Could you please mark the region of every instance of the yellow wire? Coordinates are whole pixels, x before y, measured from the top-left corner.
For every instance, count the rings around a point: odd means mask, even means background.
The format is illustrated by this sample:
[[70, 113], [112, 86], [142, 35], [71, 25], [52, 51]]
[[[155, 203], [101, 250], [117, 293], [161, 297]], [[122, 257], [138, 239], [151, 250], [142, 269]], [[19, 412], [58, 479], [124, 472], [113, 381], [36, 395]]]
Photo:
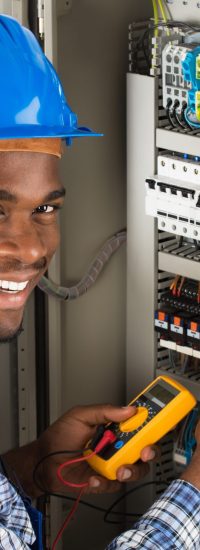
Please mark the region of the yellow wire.
[[163, 0], [158, 0], [158, 2], [162, 16], [163, 19], [165, 23], [167, 23], [167, 19], [164, 8], [162, 1]]
[[[158, 24], [158, 8], [156, 0], [152, 0], [153, 7], [154, 17], [154, 23], [156, 27]], [[154, 36], [157, 36], [158, 35], [158, 31], [157, 26], [154, 31]]]
[[[158, 0], [158, 2], [160, 9], [162, 17], [165, 23], [167, 23], [167, 18], [163, 3], [163, 1], [162, 0]], [[170, 32], [169, 34], [169, 29], [167, 29], [167, 34], [169, 37]]]

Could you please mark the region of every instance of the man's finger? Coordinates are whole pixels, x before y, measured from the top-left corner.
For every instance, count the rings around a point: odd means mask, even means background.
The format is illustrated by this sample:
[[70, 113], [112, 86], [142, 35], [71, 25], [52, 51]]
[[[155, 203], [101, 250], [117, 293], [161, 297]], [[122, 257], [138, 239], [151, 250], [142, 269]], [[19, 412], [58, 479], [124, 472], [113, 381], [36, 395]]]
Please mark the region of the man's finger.
[[140, 461], [135, 464], [131, 465], [125, 465], [120, 467], [117, 471], [117, 480], [121, 482], [132, 481], [136, 481], [142, 478], [149, 473], [149, 465], [148, 463], [140, 462]]
[[148, 446], [143, 449], [142, 449], [140, 457], [143, 462], [152, 461], [158, 461], [160, 457], [161, 453], [161, 452], [158, 446], [154, 445], [150, 446]]
[[136, 408], [131, 406], [123, 407], [116, 407], [109, 405], [94, 405], [82, 407], [76, 407], [70, 410], [67, 414], [68, 420], [70, 417], [74, 420], [76, 420], [84, 424], [88, 425], [88, 427], [92, 427], [109, 422], [109, 421], [116, 422], [121, 422], [133, 416], [136, 412]]
[[116, 492], [120, 490], [120, 485], [119, 481], [111, 481], [103, 477], [94, 475], [89, 478], [88, 483], [88, 488], [86, 492], [93, 493], [111, 493]]

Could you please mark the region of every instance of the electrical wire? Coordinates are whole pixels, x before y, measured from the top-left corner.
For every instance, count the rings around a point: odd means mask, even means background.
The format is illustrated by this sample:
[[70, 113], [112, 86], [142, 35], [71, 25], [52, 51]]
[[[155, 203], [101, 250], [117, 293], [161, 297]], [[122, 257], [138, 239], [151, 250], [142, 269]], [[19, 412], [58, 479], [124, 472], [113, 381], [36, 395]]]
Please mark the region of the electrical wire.
[[177, 366], [175, 361], [174, 359], [174, 355], [173, 350], [169, 349], [168, 355], [169, 359], [169, 361], [170, 365], [174, 372], [175, 371], [177, 370]]
[[164, 22], [167, 23], [167, 17], [165, 12], [164, 5], [162, 1], [163, 0], [158, 0], [158, 5], [159, 5], [162, 16]]
[[[186, 125], [185, 125], [182, 113], [183, 106], [181, 110], [180, 119], [177, 112], [177, 108], [180, 104], [178, 100], [176, 100], [175, 104], [174, 102], [173, 112], [173, 116], [179, 128], [180, 126], [182, 130], [183, 129], [186, 130]], [[187, 108], [187, 103], [186, 106]], [[185, 107], [184, 108], [185, 110]]]
[[167, 117], [171, 126], [174, 128], [177, 128], [177, 126], [174, 122], [171, 115], [170, 110], [171, 105], [172, 107], [172, 100], [170, 99], [168, 99], [167, 104], [166, 111]]
[[35, 485], [40, 491], [45, 492], [46, 492], [46, 488], [45, 488], [41, 485], [40, 484], [37, 478], [37, 473], [39, 468], [42, 464], [44, 462], [48, 459], [58, 455], [62, 455], [62, 454], [66, 455], [67, 454], [71, 454], [75, 455], [80, 454], [82, 455], [83, 451], [82, 448], [81, 450], [67, 450], [55, 451], [48, 454], [43, 457], [39, 460], [34, 468], [33, 473], [33, 481]]
[[81, 497], [84, 488], [82, 487], [76, 500], [72, 508], [68, 514], [61, 527], [57, 534], [57, 535], [53, 542], [52, 549], [52, 550], [56, 550], [55, 549], [58, 543], [61, 539], [63, 533], [74, 515], [77, 510]]
[[[167, 16], [165, 12], [164, 4], [163, 4], [162, 0], [158, 0], [158, 2], [162, 16], [164, 22], [167, 23]], [[170, 33], [168, 27], [167, 30], [167, 34], [169, 37]]]
[[[124, 492], [119, 501], [119, 498], [115, 499], [109, 509], [104, 508], [90, 503], [86, 501], [81, 499], [79, 502], [80, 504], [100, 512], [104, 513], [104, 522], [113, 524], [113, 521], [107, 519], [109, 515], [121, 516], [125, 517], [138, 518], [142, 516], [142, 511], [141, 513], [131, 512], [123, 512], [113, 511], [113, 508], [120, 502], [133, 492], [142, 489], [147, 484], [143, 484]], [[36, 465], [33, 472], [33, 479], [34, 483], [39, 490], [43, 492], [42, 498], [51, 497], [58, 498], [69, 501], [76, 502], [77, 499], [75, 498], [61, 493], [51, 492], [41, 485], [37, 478], [37, 472], [42, 463], [48, 459], [61, 454], [78, 454], [83, 452], [83, 450], [62, 450], [52, 452], [46, 455], [40, 459]], [[160, 482], [154, 481], [150, 482], [145, 482], [148, 484], [161, 486], [166, 485], [167, 487], [170, 483], [159, 481]], [[121, 525], [122, 521], [114, 522]]]
[[[123, 495], [121, 496], [117, 499], [115, 501], [107, 510], [104, 516], [104, 521], [107, 521], [107, 517], [110, 513], [114, 513], [112, 511], [114, 507], [120, 503], [123, 499], [129, 495], [134, 493], [148, 486], [150, 486], [154, 485], [159, 486], [164, 485], [168, 487], [169, 485], [170, 484], [164, 481], [163, 482], [157, 481], [149, 481], [151, 482], [146, 482], [127, 491], [126, 492], [125, 496]], [[116, 522], [111, 522], [114, 523], [118, 523]]]
[[65, 485], [72, 488], [78, 488], [82, 489], [86, 487], [88, 487], [88, 482], [82, 483], [77, 483], [67, 481], [69, 480], [64, 479], [62, 473], [63, 469], [64, 469], [72, 464], [81, 463], [79, 462], [84, 462], [89, 458], [90, 458], [96, 454], [96, 451], [93, 451], [93, 452], [86, 456], [77, 457], [67, 461], [60, 465], [57, 470], [57, 476], [60, 482]]
[[185, 281], [185, 277], [181, 277], [181, 281], [177, 291], [177, 296], [180, 297], [181, 295], [182, 288]]
[[190, 120], [188, 116], [189, 108], [188, 106], [186, 110], [185, 109], [184, 115], [186, 122], [190, 128], [191, 129], [193, 130], [198, 129], [200, 132], [200, 123], [195, 123]]
[[172, 291], [173, 296], [176, 296], [177, 294], [177, 287], [180, 277], [180, 275], [176, 275], [174, 280], [172, 282], [170, 286], [170, 291]]
[[61, 286], [55, 283], [46, 277], [42, 277], [39, 282], [38, 285], [41, 290], [49, 295], [62, 300], [70, 300], [75, 299], [81, 296], [87, 292], [96, 281], [99, 276], [101, 272], [112, 256], [127, 240], [127, 234], [126, 229], [115, 234], [106, 241], [92, 262], [87, 271], [82, 278], [77, 284], [70, 287]]
[[155, 27], [154, 32], [154, 36], [157, 37], [158, 33], [158, 8], [156, 0], [152, 0], [153, 9], [154, 15], [154, 21]]

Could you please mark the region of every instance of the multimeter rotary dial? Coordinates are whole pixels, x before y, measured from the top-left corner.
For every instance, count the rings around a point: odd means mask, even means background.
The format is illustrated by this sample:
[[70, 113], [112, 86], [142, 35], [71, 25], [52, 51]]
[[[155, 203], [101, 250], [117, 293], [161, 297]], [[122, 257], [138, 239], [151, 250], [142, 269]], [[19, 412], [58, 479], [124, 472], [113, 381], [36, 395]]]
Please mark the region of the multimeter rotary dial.
[[121, 432], [131, 432], [137, 429], [138, 428], [144, 423], [148, 416], [148, 409], [145, 407], [140, 406], [136, 409], [136, 413], [130, 418], [125, 421], [120, 423], [119, 426]]

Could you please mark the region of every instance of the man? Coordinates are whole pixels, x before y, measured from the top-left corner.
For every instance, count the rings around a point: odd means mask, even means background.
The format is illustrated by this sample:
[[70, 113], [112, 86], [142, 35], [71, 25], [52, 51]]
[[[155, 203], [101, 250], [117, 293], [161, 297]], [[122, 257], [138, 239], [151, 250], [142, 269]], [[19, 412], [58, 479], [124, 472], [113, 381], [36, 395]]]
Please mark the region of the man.
[[[57, 213], [63, 202], [64, 190], [58, 178], [58, 160], [61, 154], [61, 138], [68, 140], [76, 136], [89, 135], [89, 130], [77, 128], [77, 119], [66, 103], [60, 83], [51, 65], [46, 59], [32, 34], [8, 17], [0, 16], [0, 62], [2, 75], [0, 113], [0, 341], [9, 341], [21, 330], [24, 308], [29, 295], [47, 268], [58, 244], [59, 238], [57, 223]], [[110, 421], [120, 422], [130, 417], [133, 413], [132, 407], [118, 408], [107, 406], [78, 407], [71, 410], [44, 432], [38, 440], [24, 447], [8, 452], [2, 457], [0, 479], [0, 549], [28, 550], [34, 543], [35, 537], [29, 515], [33, 512], [23, 495], [19, 495], [19, 485], [30, 497], [37, 497], [41, 493], [33, 482], [33, 470], [40, 459], [50, 453], [67, 447], [69, 451], [84, 448], [87, 441], [93, 436], [98, 425]], [[179, 481], [170, 487], [166, 496], [151, 509], [148, 515], [139, 522], [136, 528], [112, 543], [110, 548], [163, 548], [200, 548], [198, 527], [200, 498], [199, 485], [200, 455], [199, 449], [200, 433], [197, 429], [197, 449], [191, 464], [184, 474], [184, 481]], [[147, 461], [155, 457], [155, 448], [145, 448], [142, 453], [140, 463], [119, 468], [116, 482], [111, 482], [97, 475], [85, 463], [74, 469], [68, 468], [68, 480], [78, 483], [88, 482], [87, 492], [115, 491], [123, 481], [140, 479], [148, 470]], [[51, 492], [61, 490], [56, 478], [58, 459], [52, 457], [43, 464], [38, 473], [40, 484]], [[177, 541], [176, 526], [179, 531], [180, 545]], [[17, 492], [11, 481], [17, 480]], [[186, 510], [185, 501], [188, 496], [190, 500]], [[175, 526], [169, 531], [170, 521]], [[51, 99], [51, 109], [47, 108]]]
[[[73, 137], [95, 135], [85, 128], [78, 128], [76, 116], [67, 105], [60, 82], [53, 68], [43, 54], [34, 36], [11, 18], [0, 15], [0, 53], [1, 79], [0, 102], [0, 338], [1, 342], [10, 341], [21, 331], [24, 308], [30, 294], [46, 270], [59, 242], [59, 233], [57, 223], [57, 214], [63, 203], [65, 192], [58, 175], [58, 165], [61, 154], [61, 138], [69, 142]], [[24, 496], [20, 497], [8, 480], [15, 480], [29, 496], [36, 498], [40, 493], [33, 481], [33, 470], [39, 460], [50, 452], [61, 450], [67, 446], [68, 450], [84, 449], [86, 443], [94, 433], [97, 425], [109, 420], [118, 422], [127, 419], [132, 413], [132, 408], [121, 409], [108, 406], [76, 408], [65, 415], [43, 434], [38, 441], [19, 449], [7, 453], [1, 460], [0, 489], [1, 502], [0, 513], [0, 549], [18, 549], [31, 547], [35, 539], [29, 516], [33, 512]], [[92, 492], [113, 491], [119, 486], [119, 482], [130, 478], [136, 480], [143, 476], [148, 470], [148, 465], [141, 463], [130, 468], [120, 468], [118, 472], [118, 482], [112, 483], [94, 474], [87, 465], [81, 466], [72, 474], [68, 468], [68, 478], [78, 482], [88, 481], [88, 491]], [[62, 490], [56, 479], [57, 462], [52, 457], [38, 473], [42, 486], [53, 492]], [[152, 458], [154, 449], [146, 448], [143, 455], [144, 462]], [[61, 454], [60, 462], [66, 458]]]

